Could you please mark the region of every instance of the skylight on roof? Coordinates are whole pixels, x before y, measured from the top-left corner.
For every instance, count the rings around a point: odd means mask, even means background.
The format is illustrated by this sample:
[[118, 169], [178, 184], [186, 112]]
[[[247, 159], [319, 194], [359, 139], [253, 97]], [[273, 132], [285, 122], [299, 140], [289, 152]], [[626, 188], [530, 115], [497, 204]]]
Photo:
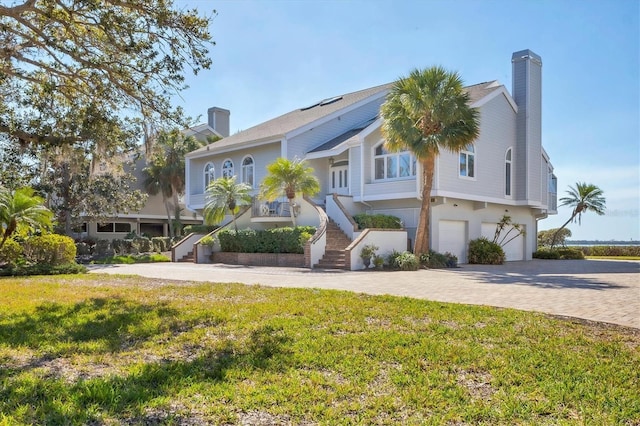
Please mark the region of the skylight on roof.
[[308, 106], [300, 109], [302, 111], [308, 110], [313, 108], [317, 106], [323, 106], [331, 104], [340, 100], [344, 97], [341, 96], [334, 96], [336, 97], [327, 98], [325, 99]]
[[325, 99], [320, 102], [320, 106], [324, 106], [338, 101], [342, 99], [342, 96], [336, 96], [334, 97]]

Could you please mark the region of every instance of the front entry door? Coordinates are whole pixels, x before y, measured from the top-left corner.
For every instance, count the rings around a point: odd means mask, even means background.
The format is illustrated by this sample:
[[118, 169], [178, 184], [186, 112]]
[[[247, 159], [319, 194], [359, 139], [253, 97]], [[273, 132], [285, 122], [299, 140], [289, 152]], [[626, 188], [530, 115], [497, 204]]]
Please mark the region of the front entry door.
[[330, 182], [331, 192], [343, 195], [348, 195], [349, 192], [348, 187], [348, 163], [344, 162], [340, 162], [340, 164], [337, 163], [330, 167], [330, 177], [329, 175]]

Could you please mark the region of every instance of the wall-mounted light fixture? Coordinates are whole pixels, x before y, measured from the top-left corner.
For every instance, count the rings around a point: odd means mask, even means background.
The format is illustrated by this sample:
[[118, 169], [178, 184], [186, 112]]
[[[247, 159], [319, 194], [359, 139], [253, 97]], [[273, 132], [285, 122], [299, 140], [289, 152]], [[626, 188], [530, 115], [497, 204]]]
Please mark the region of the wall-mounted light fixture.
[[334, 162], [335, 161], [333, 157], [329, 157], [329, 162], [330, 166], [333, 166]]
[[505, 212], [509, 212], [509, 210], [507, 209], [505, 209]]
[[455, 207], [459, 206], [457, 204], [453, 204], [454, 208]]

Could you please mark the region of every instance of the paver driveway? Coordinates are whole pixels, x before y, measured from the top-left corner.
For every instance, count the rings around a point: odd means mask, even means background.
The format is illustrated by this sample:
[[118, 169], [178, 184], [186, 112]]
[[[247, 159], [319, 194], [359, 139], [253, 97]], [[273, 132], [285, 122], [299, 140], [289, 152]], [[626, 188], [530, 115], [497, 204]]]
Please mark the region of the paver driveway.
[[439, 301], [513, 308], [581, 318], [640, 328], [640, 261], [571, 260], [564, 261], [534, 260], [523, 262], [510, 262], [504, 265], [463, 265], [459, 268], [446, 270], [423, 270], [412, 272], [311, 270], [300, 268], [252, 267], [215, 264], [163, 263], [126, 265], [91, 266], [90, 271], [117, 274], [134, 274], [152, 278], [220, 282], [234, 282], [282, 287], [305, 287], [353, 291], [371, 294], [387, 294]]

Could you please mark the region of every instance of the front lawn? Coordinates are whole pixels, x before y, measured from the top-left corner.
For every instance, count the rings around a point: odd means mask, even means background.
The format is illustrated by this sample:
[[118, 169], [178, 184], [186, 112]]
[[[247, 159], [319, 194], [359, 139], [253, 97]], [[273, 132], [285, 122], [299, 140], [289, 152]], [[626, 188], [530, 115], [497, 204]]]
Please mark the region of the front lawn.
[[640, 330], [594, 323], [563, 320], [528, 312], [310, 289], [282, 289], [231, 284], [211, 284], [92, 274], [84, 275], [0, 279], [0, 425], [25, 424], [368, 424], [639, 424]]

